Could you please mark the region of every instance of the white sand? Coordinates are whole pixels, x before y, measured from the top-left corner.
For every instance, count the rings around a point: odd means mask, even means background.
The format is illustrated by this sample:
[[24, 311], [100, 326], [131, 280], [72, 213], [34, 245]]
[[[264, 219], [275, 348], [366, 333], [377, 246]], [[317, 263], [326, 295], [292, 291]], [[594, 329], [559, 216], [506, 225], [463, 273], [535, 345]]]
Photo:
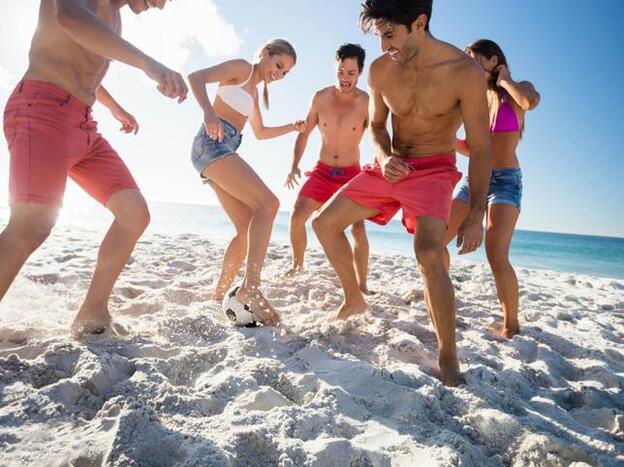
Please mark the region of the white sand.
[[0, 307], [0, 465], [128, 465], [433, 466], [541, 466], [624, 465], [624, 281], [520, 269], [522, 334], [507, 342], [491, 339], [486, 328], [500, 313], [490, 273], [485, 265], [462, 263], [453, 267], [452, 278], [457, 290], [459, 355], [468, 385], [453, 389], [444, 388], [432, 374], [436, 364], [436, 341], [422, 299], [422, 279], [410, 257], [373, 255], [370, 287], [381, 292], [370, 299], [370, 313], [346, 323], [330, 324], [326, 320], [341, 300], [335, 275], [319, 250], [308, 254], [308, 272], [293, 280], [280, 277], [289, 265], [289, 251], [286, 245], [272, 245], [264, 277], [266, 294], [281, 311], [286, 328], [237, 329], [230, 326], [209, 296], [220, 266], [223, 242], [211, 243], [196, 235], [170, 236], [151, 233], [142, 238], [110, 301], [115, 318], [133, 331], [129, 337], [95, 337], [81, 343], [68, 336], [69, 325], [85, 293], [101, 232], [61, 226], [23, 270]]

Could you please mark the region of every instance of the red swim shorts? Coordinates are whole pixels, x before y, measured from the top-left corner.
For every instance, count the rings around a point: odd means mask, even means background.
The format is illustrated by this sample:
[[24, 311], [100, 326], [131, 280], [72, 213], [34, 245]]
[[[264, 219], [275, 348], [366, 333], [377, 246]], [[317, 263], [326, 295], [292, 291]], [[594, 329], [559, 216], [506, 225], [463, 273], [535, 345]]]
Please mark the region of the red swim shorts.
[[49, 83], [29, 80], [20, 82], [8, 100], [4, 113], [4, 129], [10, 156], [10, 170], [9, 185], [10, 203], [31, 203], [61, 206], [68, 176], [99, 202], [105, 205], [114, 193], [127, 189], [138, 189], [136, 182], [119, 156], [97, 130], [97, 122], [93, 120], [90, 106], [58, 87]]
[[362, 172], [360, 166], [338, 167], [331, 166], [319, 161], [312, 171], [304, 173], [309, 177], [300, 190], [299, 196], [304, 196], [318, 201], [324, 203], [328, 200], [343, 186]]
[[461, 173], [456, 169], [456, 160], [454, 154], [424, 157], [416, 159], [412, 158], [401, 158], [410, 166], [410, 171], [405, 178], [395, 183], [391, 183], [383, 177], [381, 169], [378, 163], [366, 165], [362, 173], [356, 177], [341, 190], [339, 194], [367, 208], [377, 210], [378, 214], [368, 219], [382, 225], [386, 225], [401, 208], [403, 212], [402, 221], [409, 233], [414, 233], [417, 217], [432, 216], [448, 222], [451, 206], [453, 189], [461, 177]]

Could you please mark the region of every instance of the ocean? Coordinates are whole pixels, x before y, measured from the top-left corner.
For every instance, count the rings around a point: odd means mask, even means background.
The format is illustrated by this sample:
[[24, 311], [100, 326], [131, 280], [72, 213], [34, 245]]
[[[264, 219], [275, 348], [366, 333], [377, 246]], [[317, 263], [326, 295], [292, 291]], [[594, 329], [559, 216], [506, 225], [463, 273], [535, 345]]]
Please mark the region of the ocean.
[[[586, 274], [591, 276], [624, 279], [624, 238], [607, 237], [515, 230], [510, 253], [512, 264], [519, 267], [551, 270], [561, 272]], [[193, 233], [202, 235], [211, 241], [222, 242], [232, 236], [234, 231], [229, 221], [220, 207], [212, 206], [151, 202], [150, 206], [152, 217], [149, 231], [176, 234], [183, 233]], [[372, 253], [413, 255], [412, 236], [406, 233], [401, 223], [393, 220], [388, 225], [382, 227], [367, 221], [366, 225]], [[58, 222], [92, 228], [96, 225], [103, 228], [110, 220], [110, 214], [99, 207], [92, 207], [85, 209], [64, 209]], [[275, 222], [272, 238], [273, 242], [288, 243], [288, 232], [289, 212], [280, 211]], [[479, 262], [486, 262], [485, 250], [483, 246], [474, 253], [462, 256], [463, 260]], [[308, 225], [308, 245], [314, 247], [320, 246]], [[8, 209], [0, 209], [0, 218], [4, 223], [8, 217]], [[456, 256], [456, 248], [451, 244], [451, 254]]]

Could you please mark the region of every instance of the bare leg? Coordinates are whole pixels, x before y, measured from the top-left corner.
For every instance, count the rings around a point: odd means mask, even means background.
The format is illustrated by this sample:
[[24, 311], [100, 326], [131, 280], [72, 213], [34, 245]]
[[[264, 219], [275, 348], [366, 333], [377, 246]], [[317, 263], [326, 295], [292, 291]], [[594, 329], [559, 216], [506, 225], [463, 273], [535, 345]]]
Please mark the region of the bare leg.
[[363, 207], [345, 197], [338, 195], [321, 209], [313, 221], [314, 230], [339, 278], [344, 292], [344, 302], [332, 319], [346, 319], [351, 316], [362, 313], [366, 310], [366, 303], [358, 284], [352, 251], [344, 231], [348, 226], [376, 214], [377, 211]]
[[215, 191], [218, 199], [221, 205], [232, 222], [236, 230], [236, 235], [230, 242], [225, 252], [222, 265], [221, 273], [216, 287], [211, 297], [218, 301], [223, 300], [225, 294], [230, 287], [240, 268], [247, 254], [248, 242], [248, 235], [249, 227], [253, 214], [252, 210], [245, 204], [223, 190], [218, 184], [213, 182], [211, 185]]
[[0, 299], [1, 301], [21, 268], [30, 255], [42, 244], [49, 235], [56, 221], [59, 209], [55, 207], [37, 204], [20, 204], [12, 205], [10, 218], [8, 224], [0, 235]]
[[134, 246], [149, 224], [150, 218], [148, 207], [141, 193], [137, 190], [124, 190], [113, 195], [105, 206], [116, 216], [99, 249], [96, 267], [88, 292], [81, 308], [72, 325], [72, 331], [74, 335], [80, 335], [86, 333], [100, 333], [110, 326], [111, 318], [108, 308], [108, 301], [114, 285], [118, 277], [125, 266]]
[[[466, 218], [470, 210], [469, 205], [458, 200], [453, 200], [449, 222], [444, 234], [443, 243], [445, 246], [442, 251], [444, 264], [447, 274], [450, 270], [450, 255], [447, 246], [457, 235], [459, 228]], [[431, 303], [426, 287], [424, 293], [424, 297], [428, 312], [433, 322], [433, 316], [431, 312]]]
[[253, 214], [249, 225], [248, 236], [248, 246], [245, 277], [236, 297], [250, 306], [260, 321], [266, 324], [278, 324], [279, 316], [260, 291], [261, 273], [267, 251], [274, 220], [279, 208], [279, 201], [247, 163], [237, 155], [232, 155], [217, 161], [207, 168], [202, 175], [215, 181], [223, 190], [249, 207]]
[[320, 208], [322, 203], [316, 200], [303, 196], [299, 196], [296, 201], [290, 219], [290, 226], [289, 230], [292, 249], [293, 263], [286, 275], [293, 275], [304, 270], [304, 256], [307, 243], [307, 237], [305, 224], [314, 211]]
[[490, 206], [488, 213], [488, 221], [485, 240], [487, 257], [493, 273], [498, 295], [504, 314], [504, 321], [502, 329], [494, 329], [496, 335], [509, 339], [520, 331], [518, 316], [519, 301], [518, 282], [514, 269], [509, 261], [509, 250], [514, 230], [520, 211], [515, 206], [500, 204]]
[[354, 242], [353, 247], [354, 264], [358, 283], [361, 291], [365, 294], [369, 293], [367, 286], [367, 279], [369, 255], [369, 245], [364, 223], [364, 221], [359, 221], [352, 225], [351, 230]]
[[438, 218], [430, 217], [419, 217], [417, 223], [417, 229], [415, 237], [415, 247], [416, 257], [424, 279], [425, 288], [430, 304], [430, 313], [436, 333], [439, 347], [439, 362], [441, 379], [444, 385], [457, 386], [461, 380], [459, 365], [456, 348], [455, 329], [455, 309], [453, 288], [447, 272], [444, 266], [443, 253], [443, 239], [446, 228], [446, 223]]

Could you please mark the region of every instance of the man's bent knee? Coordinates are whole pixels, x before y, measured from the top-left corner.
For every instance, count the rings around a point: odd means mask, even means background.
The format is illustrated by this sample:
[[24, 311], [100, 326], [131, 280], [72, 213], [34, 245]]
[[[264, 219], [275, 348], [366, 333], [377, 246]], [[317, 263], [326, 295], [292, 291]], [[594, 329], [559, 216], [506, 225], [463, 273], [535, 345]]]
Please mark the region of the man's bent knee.
[[135, 203], [134, 205], [115, 214], [115, 217], [117, 221], [123, 228], [131, 231], [139, 235], [145, 231], [151, 220], [151, 215], [145, 202], [141, 203]]

